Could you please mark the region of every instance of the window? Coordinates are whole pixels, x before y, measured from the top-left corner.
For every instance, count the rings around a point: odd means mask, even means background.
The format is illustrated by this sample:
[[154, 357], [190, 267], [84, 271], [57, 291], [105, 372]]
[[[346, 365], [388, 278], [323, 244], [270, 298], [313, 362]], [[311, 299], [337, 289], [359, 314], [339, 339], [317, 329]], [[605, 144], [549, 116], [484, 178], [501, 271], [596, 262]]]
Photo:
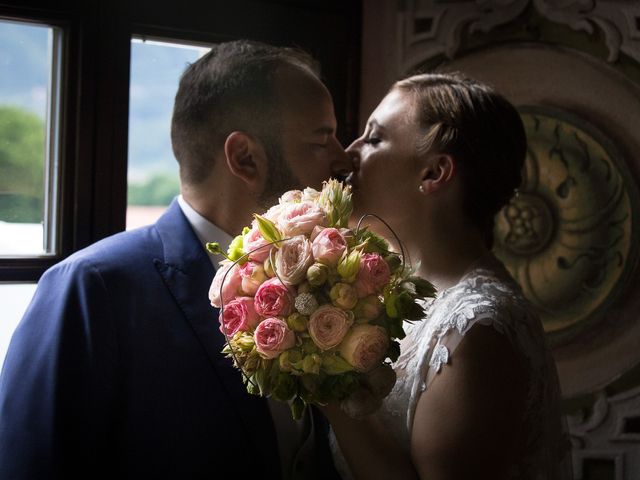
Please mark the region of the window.
[[131, 43], [131, 75], [130, 86], [127, 218], [127, 229], [133, 228], [155, 222], [179, 191], [178, 165], [173, 155], [170, 138], [170, 125], [174, 99], [180, 77], [186, 67], [208, 52], [209, 48], [161, 41], [146, 41], [134, 38]]
[[3, 73], [0, 77], [0, 256], [20, 257], [55, 254], [57, 246], [56, 238], [57, 228], [56, 210], [57, 196], [56, 182], [57, 160], [57, 128], [58, 82], [60, 33], [58, 28], [0, 20], [0, 61]]

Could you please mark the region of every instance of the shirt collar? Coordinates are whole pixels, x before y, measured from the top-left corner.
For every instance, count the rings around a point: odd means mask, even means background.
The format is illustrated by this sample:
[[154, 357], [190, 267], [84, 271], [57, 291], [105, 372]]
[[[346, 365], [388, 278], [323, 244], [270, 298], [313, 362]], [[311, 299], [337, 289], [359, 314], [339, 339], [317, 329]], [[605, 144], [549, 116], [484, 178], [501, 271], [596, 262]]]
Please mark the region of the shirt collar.
[[[198, 213], [180, 194], [177, 199], [180, 207], [204, 248], [204, 245], [209, 242], [217, 242], [225, 253], [233, 239], [230, 235]], [[215, 267], [219, 263], [220, 259], [218, 255], [208, 254]]]

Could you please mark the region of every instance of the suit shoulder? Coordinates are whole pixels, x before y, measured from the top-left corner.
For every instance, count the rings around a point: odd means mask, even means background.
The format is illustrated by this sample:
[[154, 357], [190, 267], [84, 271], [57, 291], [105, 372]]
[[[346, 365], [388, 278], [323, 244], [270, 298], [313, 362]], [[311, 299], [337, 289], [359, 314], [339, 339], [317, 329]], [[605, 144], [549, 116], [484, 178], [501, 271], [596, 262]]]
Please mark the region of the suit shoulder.
[[162, 244], [154, 224], [134, 230], [117, 233], [76, 252], [62, 261], [50, 268], [44, 275], [50, 275], [62, 273], [75, 275], [89, 271], [107, 272], [115, 270], [126, 270], [134, 268], [142, 262], [148, 263], [154, 258], [162, 256]]

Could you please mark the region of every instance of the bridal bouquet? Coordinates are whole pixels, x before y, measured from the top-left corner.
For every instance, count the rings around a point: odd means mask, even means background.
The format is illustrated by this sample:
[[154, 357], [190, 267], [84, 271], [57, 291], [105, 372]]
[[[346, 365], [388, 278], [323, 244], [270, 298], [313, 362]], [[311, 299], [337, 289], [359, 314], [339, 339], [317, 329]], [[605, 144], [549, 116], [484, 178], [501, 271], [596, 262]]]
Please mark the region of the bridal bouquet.
[[290, 403], [294, 418], [299, 418], [306, 404], [324, 404], [337, 400], [348, 413], [358, 416], [376, 408], [393, 387], [395, 375], [388, 362], [396, 360], [400, 352], [398, 340], [404, 337], [403, 322], [423, 319], [424, 312], [418, 301], [435, 294], [431, 283], [412, 274], [401, 255], [390, 251], [388, 242], [365, 228], [346, 228], [352, 208], [350, 187], [331, 179], [320, 192], [310, 188], [286, 192], [264, 215], [254, 215], [254, 222], [234, 239], [225, 254], [215, 242], [207, 244], [208, 251], [226, 256], [217, 270], [209, 292], [211, 304], [220, 309], [220, 328], [227, 341], [223, 351], [241, 371], [249, 393], [272, 397]]

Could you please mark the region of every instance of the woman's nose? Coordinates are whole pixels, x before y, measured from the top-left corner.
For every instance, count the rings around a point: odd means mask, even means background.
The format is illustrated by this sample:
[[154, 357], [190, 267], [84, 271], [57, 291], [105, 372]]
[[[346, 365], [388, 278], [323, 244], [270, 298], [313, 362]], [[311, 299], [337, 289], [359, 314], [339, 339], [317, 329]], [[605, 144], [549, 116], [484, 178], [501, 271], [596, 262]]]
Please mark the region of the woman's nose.
[[359, 152], [360, 142], [360, 138], [357, 138], [347, 147], [346, 152], [351, 156], [355, 156], [355, 154]]

